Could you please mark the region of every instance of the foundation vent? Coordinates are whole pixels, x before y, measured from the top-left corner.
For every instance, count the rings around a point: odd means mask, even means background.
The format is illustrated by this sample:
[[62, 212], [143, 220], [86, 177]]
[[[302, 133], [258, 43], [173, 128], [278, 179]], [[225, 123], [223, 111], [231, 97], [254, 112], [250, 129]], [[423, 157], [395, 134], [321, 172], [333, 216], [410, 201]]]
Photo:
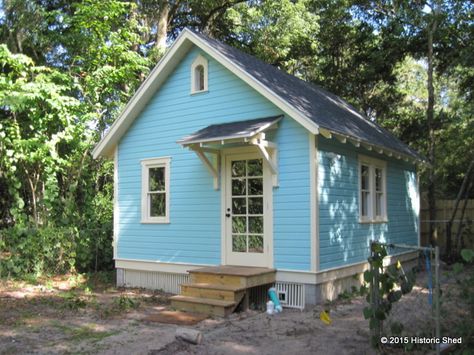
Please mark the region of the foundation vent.
[[304, 284], [284, 282], [276, 282], [275, 286], [277, 293], [280, 302], [283, 307], [292, 308], [303, 310], [305, 305], [305, 288]]

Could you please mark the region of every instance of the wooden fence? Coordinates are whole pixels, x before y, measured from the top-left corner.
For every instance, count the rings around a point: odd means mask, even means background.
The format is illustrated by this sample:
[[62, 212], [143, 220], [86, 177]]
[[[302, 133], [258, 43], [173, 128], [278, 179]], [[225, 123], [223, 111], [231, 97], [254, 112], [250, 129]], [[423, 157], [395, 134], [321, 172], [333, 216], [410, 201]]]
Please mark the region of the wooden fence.
[[[455, 200], [436, 200], [436, 221], [432, 222], [435, 226], [436, 240], [442, 252], [445, 252], [446, 242], [446, 230], [447, 224], [450, 219], [455, 206]], [[467, 204], [464, 216], [464, 232], [463, 239], [466, 247], [474, 248], [474, 199], [470, 199]], [[428, 203], [426, 198], [422, 198], [420, 215], [421, 221], [421, 245], [429, 245], [429, 216]], [[452, 226], [452, 245], [454, 245], [456, 236], [460, 221], [464, 200], [461, 200]]]

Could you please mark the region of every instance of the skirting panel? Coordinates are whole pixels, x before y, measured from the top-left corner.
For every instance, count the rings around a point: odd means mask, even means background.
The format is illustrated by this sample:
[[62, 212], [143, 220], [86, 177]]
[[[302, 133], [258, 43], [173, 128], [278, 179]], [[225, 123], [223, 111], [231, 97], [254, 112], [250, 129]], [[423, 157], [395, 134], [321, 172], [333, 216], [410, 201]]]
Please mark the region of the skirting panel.
[[138, 270], [121, 269], [123, 270], [122, 280], [117, 279], [118, 286], [131, 287], [137, 287], [150, 289], [161, 290], [169, 293], [178, 294], [180, 293], [180, 286], [181, 284], [190, 282], [190, 274], [169, 273], [161, 272], [142, 271]]

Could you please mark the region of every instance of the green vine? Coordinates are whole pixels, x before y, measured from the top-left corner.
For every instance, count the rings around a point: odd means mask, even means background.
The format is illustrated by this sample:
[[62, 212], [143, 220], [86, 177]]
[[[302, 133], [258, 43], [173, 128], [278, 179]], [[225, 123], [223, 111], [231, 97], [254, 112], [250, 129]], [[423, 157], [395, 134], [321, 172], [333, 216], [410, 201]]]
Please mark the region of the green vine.
[[[371, 245], [371, 255], [368, 259], [370, 269], [364, 272], [364, 281], [369, 285], [369, 292], [366, 299], [369, 305], [364, 308], [363, 312], [365, 319], [369, 319], [369, 325], [371, 332], [371, 344], [375, 347], [380, 346], [380, 340], [383, 329], [383, 323], [387, 318], [390, 313], [393, 304], [401, 299], [403, 295], [407, 294], [412, 290], [415, 280], [415, 274], [411, 271], [405, 273], [400, 263], [393, 264], [384, 268], [383, 264], [383, 260], [387, 255], [387, 247], [374, 241]], [[395, 335], [401, 334], [403, 328], [403, 324], [395, 324], [390, 328]]]

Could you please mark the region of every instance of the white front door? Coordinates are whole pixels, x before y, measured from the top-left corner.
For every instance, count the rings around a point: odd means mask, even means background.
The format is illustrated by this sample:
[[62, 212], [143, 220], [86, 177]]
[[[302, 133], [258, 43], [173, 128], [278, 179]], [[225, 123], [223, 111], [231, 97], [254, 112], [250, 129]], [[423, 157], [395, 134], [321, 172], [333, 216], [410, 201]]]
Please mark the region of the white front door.
[[272, 237], [272, 223], [271, 218], [272, 214], [271, 197], [272, 190], [271, 183], [271, 175], [263, 160], [258, 154], [232, 154], [226, 155], [225, 162], [226, 181], [225, 186], [225, 232], [226, 264], [233, 265], [272, 267], [271, 255]]

